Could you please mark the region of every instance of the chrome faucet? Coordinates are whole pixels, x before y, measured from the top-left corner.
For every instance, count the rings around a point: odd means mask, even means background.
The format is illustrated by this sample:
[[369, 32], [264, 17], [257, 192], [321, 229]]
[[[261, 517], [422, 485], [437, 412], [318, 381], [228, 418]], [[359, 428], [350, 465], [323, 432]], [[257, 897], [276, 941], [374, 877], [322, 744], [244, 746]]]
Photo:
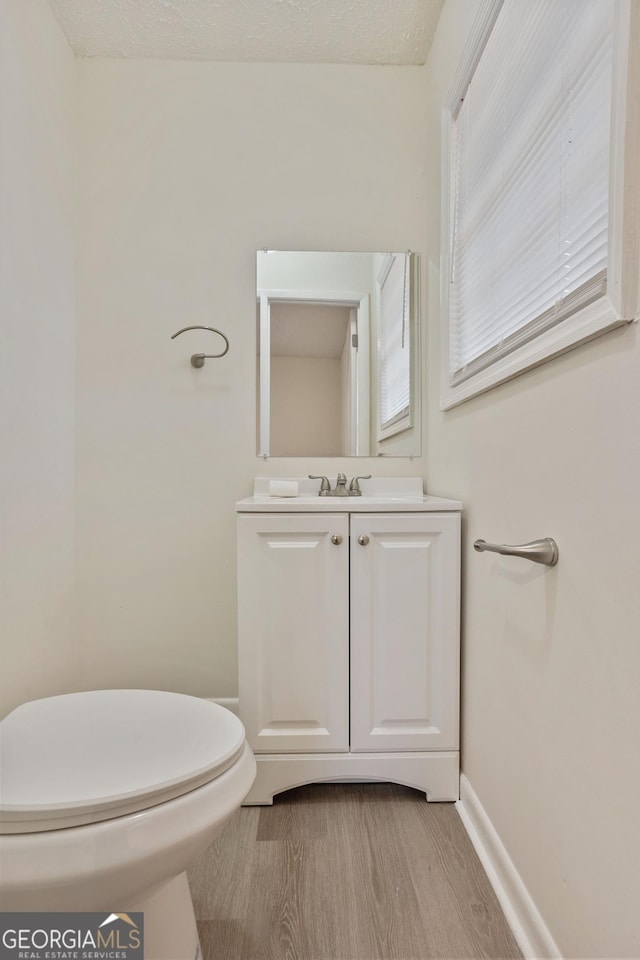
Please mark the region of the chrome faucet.
[[332, 490], [330, 482], [326, 476], [322, 476], [308, 475], [309, 479], [320, 480], [319, 496], [324, 497], [336, 497], [361, 496], [361, 491], [358, 482], [359, 479], [368, 479], [371, 477], [355, 477], [347, 490], [347, 476], [343, 473], [338, 473], [336, 481], [336, 486]]

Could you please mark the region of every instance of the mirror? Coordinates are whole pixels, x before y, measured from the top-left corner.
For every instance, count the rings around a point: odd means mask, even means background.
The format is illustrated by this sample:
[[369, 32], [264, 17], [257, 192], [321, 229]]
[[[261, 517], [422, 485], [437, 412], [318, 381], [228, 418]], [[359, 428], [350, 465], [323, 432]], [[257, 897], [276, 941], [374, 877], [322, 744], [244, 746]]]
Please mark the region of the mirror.
[[257, 397], [258, 455], [265, 457], [328, 456], [420, 456], [419, 256], [406, 251], [368, 253], [277, 251], [257, 252]]

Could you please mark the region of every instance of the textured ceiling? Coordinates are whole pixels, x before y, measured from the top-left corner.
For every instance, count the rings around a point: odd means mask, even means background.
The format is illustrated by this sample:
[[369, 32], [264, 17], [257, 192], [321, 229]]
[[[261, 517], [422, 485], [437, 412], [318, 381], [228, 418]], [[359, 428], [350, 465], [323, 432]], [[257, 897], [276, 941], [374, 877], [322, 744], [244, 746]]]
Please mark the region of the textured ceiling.
[[433, 35], [443, 0], [48, 0], [75, 53], [79, 56], [130, 58], [195, 59], [223, 61], [388, 64], [424, 64]]

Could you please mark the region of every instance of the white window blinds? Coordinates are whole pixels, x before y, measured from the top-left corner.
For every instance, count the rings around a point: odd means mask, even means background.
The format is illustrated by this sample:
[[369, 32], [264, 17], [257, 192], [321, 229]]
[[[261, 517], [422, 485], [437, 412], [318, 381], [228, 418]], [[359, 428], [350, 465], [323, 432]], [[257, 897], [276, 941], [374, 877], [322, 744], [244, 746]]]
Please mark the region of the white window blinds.
[[614, 0], [505, 0], [474, 71], [453, 125], [453, 188], [449, 306], [449, 383], [457, 384], [601, 296], [606, 290], [610, 131]]
[[409, 319], [409, 254], [394, 253], [388, 255], [382, 265], [378, 278], [379, 290], [379, 363], [380, 431], [387, 431], [409, 417], [410, 409], [410, 342]]

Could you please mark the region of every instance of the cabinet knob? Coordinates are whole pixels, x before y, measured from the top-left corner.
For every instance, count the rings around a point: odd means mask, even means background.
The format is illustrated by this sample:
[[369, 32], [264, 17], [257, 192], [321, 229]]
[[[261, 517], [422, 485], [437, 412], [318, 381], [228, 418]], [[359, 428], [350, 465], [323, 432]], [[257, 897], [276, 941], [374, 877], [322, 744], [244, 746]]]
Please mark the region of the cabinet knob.
[[341, 544], [343, 540], [342, 536], [338, 534], [335, 534], [331, 536], [331, 540], [332, 544], [336, 545], [340, 545]]
[[362, 546], [366, 546], [369, 542], [369, 537], [365, 534], [358, 536], [358, 543]]

